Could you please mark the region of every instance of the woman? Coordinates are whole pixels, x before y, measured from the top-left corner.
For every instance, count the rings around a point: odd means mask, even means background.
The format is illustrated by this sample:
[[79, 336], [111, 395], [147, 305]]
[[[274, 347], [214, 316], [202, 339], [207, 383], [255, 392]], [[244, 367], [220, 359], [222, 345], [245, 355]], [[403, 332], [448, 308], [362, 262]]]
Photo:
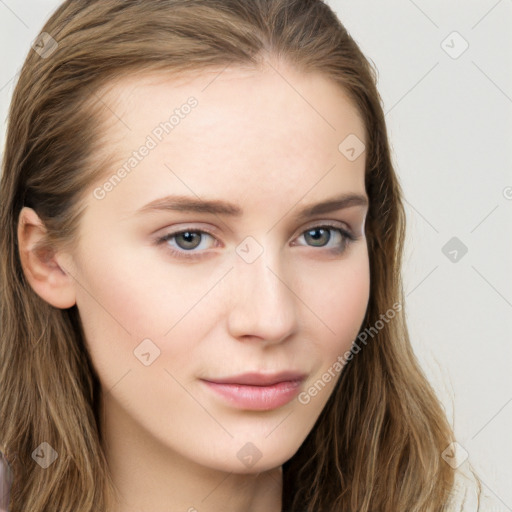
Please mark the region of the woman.
[[13, 468], [10, 511], [108, 511], [163, 510], [431, 512], [454, 509], [455, 469], [442, 456], [454, 440], [452, 430], [412, 351], [406, 327], [400, 271], [405, 224], [400, 187], [392, 166], [383, 112], [373, 69], [329, 7], [319, 0], [147, 0], [143, 2], [111, 0], [67, 1], [50, 18], [24, 64], [11, 106], [1, 187], [2, 257], [0, 447]]

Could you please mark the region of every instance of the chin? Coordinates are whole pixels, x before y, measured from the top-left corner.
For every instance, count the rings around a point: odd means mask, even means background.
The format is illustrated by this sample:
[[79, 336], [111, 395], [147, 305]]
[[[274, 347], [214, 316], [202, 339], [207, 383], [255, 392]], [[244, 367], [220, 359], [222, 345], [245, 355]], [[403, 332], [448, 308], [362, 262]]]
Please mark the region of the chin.
[[281, 450], [276, 450], [276, 446], [269, 446], [268, 441], [264, 447], [261, 442], [256, 440], [253, 442], [249, 441], [241, 443], [239, 442], [230, 442], [228, 446], [222, 448], [223, 453], [221, 457], [211, 459], [207, 461], [203, 461], [203, 464], [224, 472], [239, 474], [256, 474], [270, 471], [278, 469], [295, 454], [300, 445], [297, 445], [290, 449], [284, 451], [281, 443]]

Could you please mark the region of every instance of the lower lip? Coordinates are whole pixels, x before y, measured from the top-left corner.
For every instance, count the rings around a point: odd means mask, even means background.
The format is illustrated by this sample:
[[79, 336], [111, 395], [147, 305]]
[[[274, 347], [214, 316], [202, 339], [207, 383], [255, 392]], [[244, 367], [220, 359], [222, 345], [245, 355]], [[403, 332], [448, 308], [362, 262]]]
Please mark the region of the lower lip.
[[295, 398], [299, 391], [302, 381], [287, 381], [268, 386], [258, 386], [235, 384], [226, 384], [203, 381], [207, 386], [230, 403], [236, 407], [244, 409], [257, 410], [270, 410], [278, 408], [286, 404]]

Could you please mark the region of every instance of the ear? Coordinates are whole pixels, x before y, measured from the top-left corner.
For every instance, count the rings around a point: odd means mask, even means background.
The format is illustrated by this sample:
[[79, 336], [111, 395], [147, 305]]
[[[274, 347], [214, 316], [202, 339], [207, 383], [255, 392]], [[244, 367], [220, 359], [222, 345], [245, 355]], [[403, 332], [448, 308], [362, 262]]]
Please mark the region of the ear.
[[64, 264], [67, 255], [58, 253], [48, 247], [38, 248], [37, 244], [41, 241], [46, 233], [46, 228], [33, 208], [23, 207], [19, 214], [17, 231], [19, 255], [24, 274], [27, 280], [36, 293], [47, 302], [57, 308], [64, 309], [72, 307], [76, 303], [75, 290], [75, 281], [70, 273], [66, 270], [68, 266]]

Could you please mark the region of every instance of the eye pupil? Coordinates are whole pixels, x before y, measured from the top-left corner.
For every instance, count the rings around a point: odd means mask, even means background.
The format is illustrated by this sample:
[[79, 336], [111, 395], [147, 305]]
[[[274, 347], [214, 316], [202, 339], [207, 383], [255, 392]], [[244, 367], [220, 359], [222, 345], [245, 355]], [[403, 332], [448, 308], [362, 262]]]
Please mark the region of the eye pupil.
[[[187, 231], [176, 235], [176, 241], [178, 241], [181, 237], [186, 240], [185, 241], [185, 247], [181, 247], [184, 248], [189, 249], [197, 247], [199, 243], [194, 244], [194, 237], [196, 238], [196, 242], [201, 239], [200, 238], [200, 234], [195, 232]], [[191, 248], [189, 244], [193, 244]]]
[[[330, 230], [327, 230], [323, 228], [313, 228], [315, 229], [308, 230], [306, 233], [306, 237], [309, 236], [315, 243], [319, 241], [321, 242], [322, 236], [324, 236], [324, 244], [320, 244], [320, 245], [324, 245], [326, 243], [330, 240]], [[315, 233], [319, 234], [318, 236], [312, 235], [311, 234], [311, 233]], [[327, 238], [325, 240], [325, 234], [327, 234]], [[324, 232], [322, 233], [319, 232]]]

